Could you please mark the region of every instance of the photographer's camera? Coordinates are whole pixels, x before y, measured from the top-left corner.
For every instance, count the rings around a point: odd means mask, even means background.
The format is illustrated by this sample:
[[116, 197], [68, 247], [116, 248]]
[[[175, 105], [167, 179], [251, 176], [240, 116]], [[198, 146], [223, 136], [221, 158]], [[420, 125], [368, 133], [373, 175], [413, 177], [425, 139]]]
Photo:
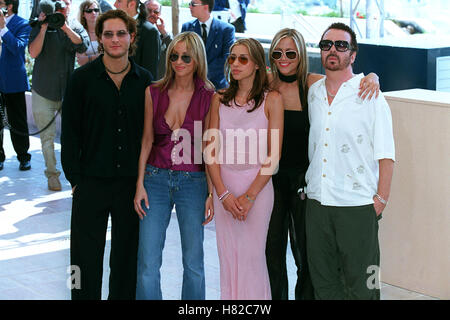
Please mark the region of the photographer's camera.
[[47, 16], [43, 21], [39, 21], [37, 18], [30, 20], [30, 26], [33, 27], [37, 25], [37, 24], [41, 25], [48, 22], [48, 29], [58, 29], [62, 27], [65, 23], [65, 17], [62, 11], [66, 8], [66, 4], [60, 0], [41, 0], [39, 3], [40, 12], [42, 12]]

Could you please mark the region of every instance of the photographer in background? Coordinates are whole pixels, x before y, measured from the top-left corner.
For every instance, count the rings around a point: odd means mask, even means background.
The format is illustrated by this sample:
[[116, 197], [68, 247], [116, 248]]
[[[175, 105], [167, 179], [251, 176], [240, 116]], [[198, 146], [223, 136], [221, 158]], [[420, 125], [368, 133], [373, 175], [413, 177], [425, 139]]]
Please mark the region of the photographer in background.
[[[40, 131], [51, 122], [50, 126], [40, 134], [43, 154], [46, 166], [45, 174], [48, 180], [48, 189], [52, 191], [61, 191], [61, 184], [59, 180], [60, 171], [56, 169], [56, 159], [54, 149], [54, 141], [56, 134], [56, 123], [52, 120], [57, 112], [61, 107], [63, 97], [69, 77], [74, 70], [75, 56], [76, 52], [82, 53], [87, 50], [89, 43], [89, 36], [80, 23], [74, 19], [68, 22], [71, 0], [55, 1], [41, 0], [39, 4], [42, 11], [39, 15], [38, 22], [34, 25], [30, 35], [29, 53], [35, 60], [32, 78], [32, 103], [34, 120]], [[65, 16], [65, 23], [59, 28], [51, 28], [46, 18], [57, 11]], [[51, 9], [52, 4], [55, 9]]]
[[[18, 159], [20, 163], [19, 168], [22, 171], [31, 169], [30, 161], [32, 156], [28, 153], [29, 143], [25, 91], [29, 91], [29, 85], [25, 65], [25, 49], [28, 43], [28, 39], [31, 29], [26, 20], [18, 16], [19, 0], [0, 0], [0, 36], [2, 44], [2, 49], [0, 55], [0, 92], [2, 101], [2, 105], [8, 116], [8, 122], [14, 130], [10, 130], [11, 140]], [[5, 157], [3, 146], [3, 118], [0, 121], [0, 170], [2, 170]], [[24, 134], [17, 134], [19, 132]]]

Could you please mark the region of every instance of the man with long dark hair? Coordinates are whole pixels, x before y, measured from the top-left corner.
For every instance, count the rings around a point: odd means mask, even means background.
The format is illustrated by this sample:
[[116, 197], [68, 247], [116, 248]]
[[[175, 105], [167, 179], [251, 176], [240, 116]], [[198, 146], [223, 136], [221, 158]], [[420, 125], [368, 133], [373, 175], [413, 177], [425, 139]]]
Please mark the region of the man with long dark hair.
[[157, 28], [147, 21], [147, 10], [144, 3], [139, 0], [116, 0], [114, 4], [115, 8], [125, 11], [128, 15], [136, 20], [137, 24], [136, 47], [137, 45], [136, 51], [133, 58], [137, 64], [151, 72], [153, 78], [156, 79], [158, 75], [158, 67], [160, 56], [160, 52], [161, 42]]
[[73, 199], [71, 223], [71, 265], [74, 271], [74, 279], [78, 275], [79, 282], [73, 283], [72, 299], [101, 299], [103, 259], [108, 221], [110, 214], [112, 223], [109, 292], [109, 299], [135, 299], [136, 283], [138, 235], [138, 218], [134, 211], [133, 203], [144, 117], [145, 91], [151, 80], [151, 74], [128, 57], [135, 50], [136, 22], [121, 10], [111, 10], [97, 18], [96, 33], [99, 43], [99, 49], [103, 54], [92, 62], [77, 69], [72, 76], [63, 102], [62, 133], [61, 139], [62, 147], [61, 159], [65, 174], [73, 189]]

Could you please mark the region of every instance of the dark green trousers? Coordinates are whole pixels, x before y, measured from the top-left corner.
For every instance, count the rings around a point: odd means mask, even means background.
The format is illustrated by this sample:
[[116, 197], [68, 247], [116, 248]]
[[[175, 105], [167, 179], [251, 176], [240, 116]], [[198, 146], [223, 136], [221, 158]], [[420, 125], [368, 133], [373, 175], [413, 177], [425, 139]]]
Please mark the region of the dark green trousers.
[[380, 299], [379, 281], [378, 281], [380, 254], [378, 238], [378, 221], [382, 216], [377, 217], [373, 205], [350, 207], [342, 207], [324, 206], [315, 200], [308, 199], [306, 213], [306, 227], [308, 262], [316, 299], [335, 299], [344, 300], [351, 299], [376, 300]]

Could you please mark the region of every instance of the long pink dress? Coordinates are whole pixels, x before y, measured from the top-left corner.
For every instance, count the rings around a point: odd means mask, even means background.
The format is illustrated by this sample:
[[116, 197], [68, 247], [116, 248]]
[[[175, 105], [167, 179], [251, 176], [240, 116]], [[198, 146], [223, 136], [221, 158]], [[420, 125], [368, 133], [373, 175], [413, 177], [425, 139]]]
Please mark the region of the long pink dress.
[[[222, 203], [218, 199], [218, 195], [214, 191], [214, 204], [216, 224], [216, 235], [220, 266], [221, 299], [258, 300], [266, 300], [271, 299], [271, 292], [265, 255], [266, 239], [274, 198], [272, 179], [270, 179], [263, 189], [258, 195], [245, 221], [235, 220], [230, 212], [224, 210]], [[221, 176], [226, 187], [236, 198], [245, 193], [257, 175], [267, 155], [267, 138], [268, 120], [264, 111], [264, 102], [257, 109], [250, 113], [246, 112], [254, 106], [253, 102], [241, 107], [234, 104], [230, 107], [221, 104], [219, 108], [220, 124], [220, 131], [222, 135], [221, 153], [218, 158], [223, 157], [220, 167]], [[232, 139], [226, 135], [235, 132], [239, 138]], [[245, 134], [247, 137], [244, 144], [244, 139]]]

